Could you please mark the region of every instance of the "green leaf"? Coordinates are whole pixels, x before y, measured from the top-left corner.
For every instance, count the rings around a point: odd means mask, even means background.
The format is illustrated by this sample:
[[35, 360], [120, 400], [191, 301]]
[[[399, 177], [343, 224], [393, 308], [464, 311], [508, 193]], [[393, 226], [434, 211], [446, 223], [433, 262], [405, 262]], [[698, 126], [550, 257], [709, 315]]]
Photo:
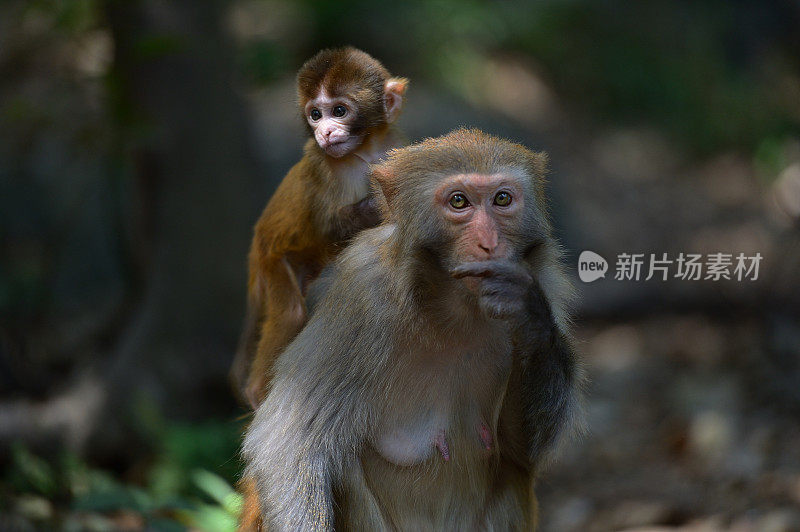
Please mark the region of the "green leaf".
[[16, 443], [12, 445], [11, 452], [13, 474], [26, 483], [36, 491], [44, 495], [54, 495], [58, 488], [55, 472], [49, 464], [42, 459], [34, 455], [20, 443]]

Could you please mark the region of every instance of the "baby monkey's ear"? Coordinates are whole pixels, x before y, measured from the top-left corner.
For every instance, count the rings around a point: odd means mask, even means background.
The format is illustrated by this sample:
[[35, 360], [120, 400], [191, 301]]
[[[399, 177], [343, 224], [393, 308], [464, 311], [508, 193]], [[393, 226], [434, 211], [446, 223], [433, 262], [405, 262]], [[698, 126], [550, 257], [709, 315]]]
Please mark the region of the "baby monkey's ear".
[[408, 87], [409, 79], [396, 77], [387, 80], [384, 89], [384, 108], [386, 115], [387, 122], [392, 123], [397, 119], [401, 110], [403, 97]]

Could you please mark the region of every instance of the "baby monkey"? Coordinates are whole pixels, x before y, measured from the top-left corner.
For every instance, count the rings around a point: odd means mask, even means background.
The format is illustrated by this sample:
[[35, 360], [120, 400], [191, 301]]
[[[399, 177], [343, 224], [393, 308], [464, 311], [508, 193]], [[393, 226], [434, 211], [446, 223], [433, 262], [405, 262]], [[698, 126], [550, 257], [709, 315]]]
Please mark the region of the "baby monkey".
[[248, 295], [245, 322], [231, 374], [235, 387], [251, 407], [255, 408], [267, 393], [274, 359], [301, 329], [308, 317], [304, 297], [307, 286], [336, 255], [354, 234], [379, 222], [378, 205], [370, 193], [368, 165], [381, 159], [388, 150], [402, 145], [401, 137], [392, 125], [399, 115], [409, 80], [392, 76], [381, 63], [364, 52], [351, 47], [322, 50], [302, 66], [297, 76], [299, 107], [311, 137], [306, 143], [302, 159], [292, 167], [275, 192], [256, 224], [249, 257]]

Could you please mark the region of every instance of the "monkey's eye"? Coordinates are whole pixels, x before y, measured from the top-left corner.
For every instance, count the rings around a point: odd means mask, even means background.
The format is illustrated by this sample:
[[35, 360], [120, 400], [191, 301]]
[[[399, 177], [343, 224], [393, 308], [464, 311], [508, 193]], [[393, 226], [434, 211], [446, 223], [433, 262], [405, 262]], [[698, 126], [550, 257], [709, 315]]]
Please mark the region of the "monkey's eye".
[[310, 118], [314, 121], [318, 121], [321, 117], [322, 119], [322, 113], [317, 109], [315, 108], [310, 111]]
[[342, 117], [347, 113], [347, 109], [343, 106], [342, 105], [338, 105], [333, 108], [332, 113], [333, 117]]
[[462, 194], [457, 193], [450, 197], [449, 203], [453, 208], [458, 209], [462, 209], [468, 206], [469, 202], [466, 197]]
[[511, 203], [512, 199], [511, 195], [506, 192], [500, 192], [496, 194], [494, 199], [494, 203], [499, 206], [507, 206]]

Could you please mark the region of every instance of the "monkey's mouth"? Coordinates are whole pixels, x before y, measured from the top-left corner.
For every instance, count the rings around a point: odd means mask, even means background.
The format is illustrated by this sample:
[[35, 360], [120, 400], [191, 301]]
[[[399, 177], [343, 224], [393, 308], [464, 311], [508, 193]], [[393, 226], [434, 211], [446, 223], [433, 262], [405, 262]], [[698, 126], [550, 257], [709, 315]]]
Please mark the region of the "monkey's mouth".
[[331, 156], [335, 157], [339, 157], [351, 151], [354, 146], [352, 142], [352, 138], [346, 138], [346, 139], [328, 142], [321, 146], [326, 153]]
[[473, 293], [477, 293], [480, 288], [482, 280], [494, 274], [491, 267], [492, 261], [476, 261], [471, 263], [467, 262], [453, 268], [449, 272], [452, 278], [460, 280], [465, 287]]
[[333, 148], [334, 149], [337, 147], [347, 143], [350, 139], [342, 139], [344, 140], [331, 141], [324, 143], [323, 149], [329, 149]]

